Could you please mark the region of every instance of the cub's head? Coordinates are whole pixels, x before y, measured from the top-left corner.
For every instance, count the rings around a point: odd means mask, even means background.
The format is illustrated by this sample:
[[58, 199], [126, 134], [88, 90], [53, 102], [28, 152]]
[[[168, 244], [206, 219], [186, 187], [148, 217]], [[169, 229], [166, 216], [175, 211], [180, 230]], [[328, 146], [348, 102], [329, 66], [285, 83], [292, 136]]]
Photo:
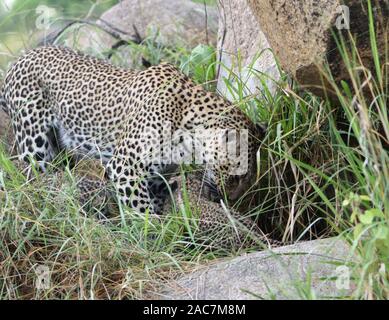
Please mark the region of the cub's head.
[[217, 201], [217, 197], [222, 198], [225, 193], [230, 202], [234, 203], [248, 191], [255, 183], [257, 175], [257, 155], [261, 142], [265, 136], [266, 132], [266, 127], [262, 125], [256, 125], [249, 123], [246, 128], [237, 128], [228, 129], [218, 135], [216, 146], [217, 152], [217, 157], [212, 166], [207, 168], [206, 172], [210, 197]]

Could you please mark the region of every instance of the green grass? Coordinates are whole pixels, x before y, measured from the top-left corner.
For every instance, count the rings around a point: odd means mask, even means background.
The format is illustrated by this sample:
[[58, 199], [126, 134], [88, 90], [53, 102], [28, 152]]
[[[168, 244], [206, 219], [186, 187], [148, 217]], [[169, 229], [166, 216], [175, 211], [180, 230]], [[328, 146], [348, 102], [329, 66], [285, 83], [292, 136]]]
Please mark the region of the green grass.
[[[229, 70], [236, 85], [227, 82], [227, 88], [235, 98], [234, 103], [243, 109], [255, 121], [268, 123], [268, 132], [261, 145], [258, 166], [258, 186], [236, 205], [249, 206], [249, 213], [258, 220], [263, 230], [278, 239], [288, 241], [305, 240], [328, 236], [337, 236], [349, 242], [354, 253], [358, 258], [351, 264], [352, 284], [356, 289], [350, 299], [389, 299], [389, 153], [388, 92], [389, 53], [379, 56], [373, 18], [370, 14], [370, 34], [375, 70], [366, 70], [351, 39], [338, 36], [337, 43], [352, 80], [350, 84], [342, 83], [332, 87], [338, 98], [337, 102], [319, 98], [288, 85], [285, 77], [277, 83], [279, 90], [275, 95], [265, 88], [261, 95], [243, 97], [245, 85]], [[195, 241], [196, 212], [192, 212], [189, 203], [177, 213], [169, 214], [165, 219], [157, 220], [147, 215], [141, 216], [125, 208], [121, 208], [118, 217], [104, 222], [98, 220], [75, 200], [74, 176], [69, 168], [66, 187], [56, 185], [55, 180], [49, 183], [37, 174], [32, 181], [28, 181], [13, 164], [4, 150], [0, 149], [0, 212], [0, 299], [38, 298], [91, 299], [135, 299], [150, 298], [160, 285], [174, 277], [215, 259], [240, 254], [219, 248], [211, 250], [200, 242]], [[212, 48], [200, 46], [192, 50], [183, 45], [171, 48], [158, 45], [152, 35], [140, 45], [128, 44], [135, 56], [142, 56], [153, 64], [165, 61], [173, 62], [198, 83], [206, 83], [208, 89], [214, 90], [216, 64], [215, 53]], [[39, 265], [47, 266], [52, 274], [50, 290], [37, 290], [34, 283], [37, 278], [35, 271]], [[308, 283], [298, 288], [302, 298], [315, 298], [314, 294]], [[331, 73], [324, 66], [322, 73], [324, 78], [332, 79]], [[264, 76], [252, 70], [262, 81]], [[107, 55], [105, 51], [95, 55]]]
[[[147, 215], [143, 216], [125, 208], [120, 207], [120, 215], [107, 221], [98, 220], [78, 204], [75, 196], [76, 188], [71, 171], [65, 172], [65, 180], [59, 174], [51, 173], [47, 176], [38, 175], [28, 181], [0, 150], [1, 183], [4, 189], [0, 194], [1, 207], [0, 216], [1, 239], [0, 244], [0, 298], [5, 299], [57, 298], [66, 299], [92, 299], [151, 298], [153, 292], [161, 282], [218, 256], [231, 254], [216, 248], [212, 252], [200, 242], [193, 243], [188, 235], [194, 227], [190, 218], [193, 214], [188, 203], [180, 212], [171, 214], [160, 220]], [[48, 290], [36, 290], [35, 283], [37, 277], [36, 268], [42, 265], [50, 269], [52, 284]]]

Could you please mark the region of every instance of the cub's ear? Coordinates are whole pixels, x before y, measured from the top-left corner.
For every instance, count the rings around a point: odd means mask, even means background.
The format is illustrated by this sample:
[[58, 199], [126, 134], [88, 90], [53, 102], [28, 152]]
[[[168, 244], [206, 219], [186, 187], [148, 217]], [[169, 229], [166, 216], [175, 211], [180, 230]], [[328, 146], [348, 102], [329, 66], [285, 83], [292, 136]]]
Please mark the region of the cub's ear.
[[267, 132], [268, 128], [268, 127], [267, 123], [263, 122], [256, 124], [256, 129], [259, 135], [261, 136], [265, 136]]

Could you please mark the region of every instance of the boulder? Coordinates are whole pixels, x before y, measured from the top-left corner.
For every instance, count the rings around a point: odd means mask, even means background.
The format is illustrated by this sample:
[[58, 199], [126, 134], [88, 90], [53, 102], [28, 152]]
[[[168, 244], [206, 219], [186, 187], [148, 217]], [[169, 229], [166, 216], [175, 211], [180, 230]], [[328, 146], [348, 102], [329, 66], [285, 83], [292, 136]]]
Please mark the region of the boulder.
[[[132, 69], [142, 69], [142, 55], [141, 51], [127, 45], [123, 46], [122, 45], [118, 46], [117, 44], [123, 44], [120, 39], [123, 35], [117, 35], [112, 28], [104, 25], [103, 29], [98, 26], [90, 25], [82, 23], [77, 23], [66, 29], [62, 36], [58, 38], [57, 42], [61, 43], [63, 42], [66, 46], [101, 59], [107, 59], [107, 57], [116, 65]], [[112, 31], [115, 37], [106, 31]]]
[[219, 60], [220, 62], [218, 76], [218, 88], [219, 92], [230, 100], [234, 100], [234, 94], [230, 91], [226, 85], [226, 79], [234, 88], [238, 88], [238, 81], [244, 82], [244, 96], [246, 96], [259, 93], [263, 88], [262, 80], [273, 94], [277, 87], [276, 82], [280, 77], [279, 71], [273, 53], [270, 48], [269, 44], [246, 0], [221, 0], [219, 3], [219, 23], [218, 46]]
[[159, 32], [158, 39], [166, 45], [172, 45], [189, 44], [195, 46], [200, 43], [204, 43], [208, 42], [216, 45], [217, 31], [217, 11], [215, 7], [207, 7], [206, 10], [203, 4], [196, 3], [189, 0], [128, 0], [124, 0], [119, 3], [103, 14], [100, 19], [100, 23], [107, 23], [113, 27], [120, 33], [123, 31], [122, 35], [123, 39], [128, 39], [138, 34], [143, 40], [147, 35]]
[[142, 1], [134, 0], [124, 0], [102, 14], [96, 24], [88, 22], [72, 23], [67, 27], [51, 32], [54, 37], [61, 29], [60, 36], [56, 38], [56, 43], [63, 43], [67, 46], [83, 52], [103, 59], [108, 58], [117, 65], [133, 69], [143, 69], [142, 51], [134, 47], [126, 45], [125, 41], [138, 43], [148, 37], [155, 37], [155, 41], [166, 46], [179, 46], [194, 47], [201, 43], [209, 43], [216, 46], [217, 38], [218, 16], [216, 7], [206, 7], [202, 4], [195, 3], [189, 0], [177, 0], [173, 1], [151, 0]]
[[[280, 64], [285, 71], [293, 76], [304, 87], [320, 96], [324, 96], [325, 92], [332, 96], [331, 83], [323, 82], [319, 71], [327, 58], [337, 84], [342, 80], [349, 80], [349, 76], [338, 50], [332, 34], [341, 32], [346, 38], [349, 31], [357, 37], [357, 44], [363, 64], [371, 71], [375, 70], [370, 44], [367, 1], [353, 0], [269, 0], [247, 0], [261, 28], [258, 33], [263, 32], [279, 60]], [[372, 1], [376, 24], [376, 30], [380, 54], [384, 57], [389, 21], [389, 5], [387, 0], [383, 1]]]
[[309, 241], [265, 251], [253, 253], [227, 260], [217, 261], [167, 284], [155, 297], [161, 299], [204, 299], [208, 300], [221, 299], [241, 300], [246, 299], [289, 299], [343, 297], [352, 294], [354, 289], [349, 282], [349, 271], [345, 265], [356, 258], [351, 253], [350, 247], [343, 241], [333, 238], [329, 239]]

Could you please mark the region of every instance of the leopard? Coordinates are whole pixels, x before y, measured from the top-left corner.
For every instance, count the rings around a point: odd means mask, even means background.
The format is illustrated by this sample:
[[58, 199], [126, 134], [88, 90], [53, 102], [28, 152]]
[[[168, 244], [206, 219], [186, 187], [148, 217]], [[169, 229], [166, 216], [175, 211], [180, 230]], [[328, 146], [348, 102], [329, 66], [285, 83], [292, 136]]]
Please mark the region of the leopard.
[[[7, 71], [0, 91], [0, 105], [10, 117], [17, 147], [18, 158], [46, 173], [55, 158], [64, 150], [76, 159], [90, 158], [99, 160], [105, 166], [105, 179], [115, 190], [113, 195], [118, 202], [140, 213], [161, 214], [168, 189], [166, 177], [176, 174], [178, 169], [184, 165], [196, 164], [204, 174], [210, 197], [216, 199], [225, 194], [231, 203], [243, 195], [255, 183], [257, 172], [257, 153], [264, 134], [264, 126], [253, 123], [239, 105], [230, 102], [217, 93], [206, 89], [170, 63], [163, 62], [143, 70], [133, 70], [114, 65], [106, 60], [93, 57], [66, 47], [49, 45], [29, 50], [15, 61]], [[220, 147], [221, 140], [234, 144], [240, 156], [230, 160], [226, 155], [225, 148]], [[207, 142], [187, 139], [188, 132], [195, 136], [197, 131], [205, 132]], [[166, 153], [161, 151], [170, 142], [173, 146]], [[193, 154], [193, 144], [198, 146]]]
[[[206, 193], [205, 183], [201, 175], [194, 172], [180, 172], [180, 175], [169, 178], [169, 195], [165, 201], [161, 215], [149, 217], [153, 223], [175, 221], [187, 216], [192, 235], [190, 243], [200, 246], [204, 249], [212, 251], [217, 250], [233, 251], [238, 252], [242, 250], [257, 250], [272, 249], [285, 244], [264, 233], [259, 227], [255, 212], [247, 213], [242, 213], [233, 208], [226, 205], [223, 200], [216, 202], [211, 201]], [[79, 205], [80, 212], [88, 213], [88, 217], [93, 211], [93, 216], [101, 223], [115, 223], [121, 212], [115, 203], [110, 202], [109, 192], [102, 185], [103, 177], [102, 173], [103, 169], [99, 162], [90, 160], [78, 162], [71, 172], [57, 171], [53, 174], [42, 178], [37, 176], [32, 182], [39, 189], [43, 186], [53, 194], [56, 206], [60, 206], [64, 202], [63, 197], [64, 192], [71, 192]], [[20, 168], [24, 167], [19, 163]], [[181, 235], [185, 237], [185, 232]]]

